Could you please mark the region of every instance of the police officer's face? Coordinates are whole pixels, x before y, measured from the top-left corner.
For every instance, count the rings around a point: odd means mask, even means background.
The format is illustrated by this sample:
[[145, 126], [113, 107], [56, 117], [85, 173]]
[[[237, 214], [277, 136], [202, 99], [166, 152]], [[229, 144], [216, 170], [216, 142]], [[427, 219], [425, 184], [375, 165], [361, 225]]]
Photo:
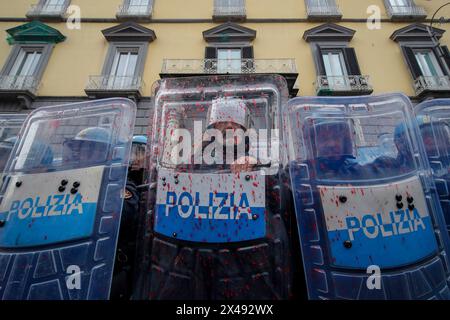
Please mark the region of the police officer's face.
[[[226, 142], [227, 134], [231, 136], [233, 135], [236, 130], [242, 130], [242, 129], [238, 124], [231, 122], [221, 122], [214, 125], [214, 128], [220, 131], [223, 135], [223, 139], [224, 143]], [[234, 144], [238, 144], [241, 143], [241, 139], [240, 135], [235, 135], [233, 139]]]
[[136, 144], [132, 144], [132, 152], [130, 162], [131, 170], [139, 170], [144, 168], [145, 166], [145, 145]]
[[64, 144], [64, 162], [67, 163], [73, 162], [78, 163], [82, 165], [87, 165], [97, 163], [105, 160], [107, 150], [106, 144], [90, 141], [78, 141], [74, 140]]
[[343, 155], [344, 155], [344, 145], [343, 137], [339, 136], [328, 136], [324, 138], [322, 136], [322, 140], [318, 141], [318, 156], [321, 157], [339, 157]]
[[426, 150], [427, 154], [432, 155], [436, 154], [437, 149], [436, 151], [435, 140], [431, 128], [428, 128], [421, 131], [423, 140]]

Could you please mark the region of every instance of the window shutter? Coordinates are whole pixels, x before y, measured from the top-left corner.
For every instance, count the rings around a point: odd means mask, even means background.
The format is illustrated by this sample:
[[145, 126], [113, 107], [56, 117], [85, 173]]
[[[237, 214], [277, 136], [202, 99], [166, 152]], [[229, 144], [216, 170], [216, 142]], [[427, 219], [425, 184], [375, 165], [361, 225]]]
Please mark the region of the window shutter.
[[[213, 47], [206, 47], [205, 50], [205, 59], [217, 59], [217, 48]], [[217, 69], [217, 63], [213, 61], [206, 60], [205, 63], [204, 67], [205, 69], [205, 73], [214, 73]]]
[[448, 46], [443, 45], [445, 46], [441, 46], [443, 53], [444, 56], [443, 57], [449, 71], [450, 73], [450, 51], [448, 47]]
[[348, 75], [361, 75], [360, 67], [359, 66], [354, 48], [344, 48], [343, 51], [348, 70], [347, 69]]
[[318, 56], [317, 59], [317, 68], [318, 68], [317, 72], [319, 76], [323, 76], [326, 75], [325, 67], [323, 59], [323, 53], [319, 45], [316, 46]]
[[206, 47], [205, 52], [205, 59], [217, 59], [217, 49], [214, 47]]
[[419, 65], [417, 61], [413, 51], [411, 47], [402, 47], [403, 52], [407, 61], [409, 67], [414, 79], [416, 79], [421, 76], [423, 75]]
[[246, 72], [254, 72], [254, 60], [253, 62], [254, 57], [254, 53], [253, 46], [248, 46], [246, 47], [242, 47], [242, 59], [252, 59], [250, 60], [245, 60], [242, 64], [242, 65]]
[[254, 59], [254, 53], [253, 46], [242, 47], [242, 58], [245, 59]]

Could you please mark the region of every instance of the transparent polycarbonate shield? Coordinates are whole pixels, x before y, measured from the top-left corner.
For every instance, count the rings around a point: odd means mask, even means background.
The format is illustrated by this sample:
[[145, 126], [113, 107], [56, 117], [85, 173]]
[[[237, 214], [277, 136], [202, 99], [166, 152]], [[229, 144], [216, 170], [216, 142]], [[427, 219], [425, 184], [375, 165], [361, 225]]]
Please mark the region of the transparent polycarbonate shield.
[[[285, 80], [278, 76], [222, 76], [162, 80], [155, 87], [153, 131], [151, 137], [153, 150], [150, 160], [151, 175], [150, 179], [154, 194], [149, 204], [154, 237], [152, 241], [152, 277], [147, 297], [162, 299], [192, 298], [197, 299], [215, 299], [235, 297], [245, 298], [254, 297], [283, 298], [287, 293], [287, 268], [281, 268], [288, 260], [286, 232], [281, 215], [285, 216], [279, 174], [283, 155], [280, 151], [280, 133], [281, 109], [287, 101], [287, 86]], [[277, 286], [268, 287], [279, 276]], [[259, 289], [251, 281], [263, 283]], [[260, 279], [253, 278], [260, 273], [265, 273]], [[202, 259], [210, 261], [202, 267]], [[176, 261], [187, 261], [182, 266]], [[268, 257], [278, 257], [274, 261]], [[249, 265], [253, 258], [253, 268]], [[196, 263], [200, 269], [195, 271]]]
[[2, 173], [5, 167], [8, 160], [10, 154], [17, 140], [22, 125], [26, 118], [27, 114], [0, 114], [0, 187], [2, 182]]
[[449, 297], [448, 280], [448, 239], [435, 187], [432, 182], [417, 126], [412, 117], [411, 103], [401, 93], [369, 97], [319, 98], [297, 98], [290, 101], [283, 117], [289, 159], [290, 173], [309, 297], [313, 299], [425, 299], [430, 298], [445, 299]]
[[420, 104], [415, 107], [416, 117], [422, 137], [426, 152], [433, 174], [434, 180], [439, 197], [447, 228], [450, 232], [450, 200], [449, 196], [450, 182], [450, 99], [437, 99], [427, 101]]
[[107, 299], [109, 295], [119, 226], [136, 110], [135, 104], [127, 99], [108, 99], [90, 102], [40, 108], [32, 112], [25, 122], [20, 137], [13, 150], [5, 172], [5, 181], [0, 192], [0, 297], [7, 300], [30, 299]]

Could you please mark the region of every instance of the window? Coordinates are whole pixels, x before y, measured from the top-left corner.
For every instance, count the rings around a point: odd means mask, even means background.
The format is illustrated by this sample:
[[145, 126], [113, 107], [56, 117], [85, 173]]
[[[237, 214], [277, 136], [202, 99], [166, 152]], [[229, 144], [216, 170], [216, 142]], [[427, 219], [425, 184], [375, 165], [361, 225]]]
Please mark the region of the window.
[[313, 19], [318, 19], [322, 18], [339, 20], [342, 16], [341, 12], [336, 3], [335, 0], [305, 0], [308, 18]]
[[123, 4], [120, 6], [116, 16], [120, 20], [134, 20], [139, 21], [146, 22], [150, 21], [153, 9], [153, 0], [123, 0]]
[[11, 54], [1, 74], [2, 82], [0, 85], [0, 89], [15, 90], [27, 90], [34, 94], [37, 89], [38, 82], [43, 72], [44, 67], [48, 60], [52, 46], [44, 45], [16, 45]]
[[327, 23], [305, 31], [303, 39], [310, 43], [315, 63], [317, 74], [316, 89], [318, 95], [340, 95], [345, 94], [350, 95], [359, 94], [357, 95], [370, 94], [374, 91], [369, 83], [369, 77], [366, 75], [362, 75], [354, 48], [349, 47], [349, 43], [353, 37], [355, 31], [332, 23]]
[[218, 49], [217, 52], [218, 64], [217, 62], [218, 73], [241, 73], [241, 49]]
[[347, 69], [346, 71], [344, 56], [342, 51], [331, 51], [327, 50], [322, 52], [322, 57], [324, 65], [326, 75], [328, 79], [329, 84], [333, 87], [340, 86], [345, 86], [345, 77], [347, 74]]
[[[394, 41], [398, 42], [403, 53], [405, 60], [413, 79], [413, 85], [416, 95], [419, 99], [429, 97], [435, 98], [440, 95], [446, 96], [450, 88], [450, 62], [447, 46], [439, 46], [436, 42], [442, 37], [444, 30], [436, 28], [430, 29], [428, 25], [420, 24], [413, 24], [395, 31], [390, 38]], [[432, 32], [436, 40], [431, 39]]]
[[398, 20], [401, 19], [405, 20], [413, 18], [426, 18], [427, 15], [424, 8], [416, 5], [413, 0], [385, 0], [385, 5], [387, 10], [387, 14], [389, 18]]
[[43, 10], [42, 8], [43, 13], [58, 13], [62, 11], [65, 7], [66, 0], [46, 0], [44, 4], [43, 5]]
[[389, 0], [390, 5], [393, 6], [402, 7], [402, 6], [404, 7], [409, 5], [409, 2], [406, 0]]
[[109, 84], [110, 88], [122, 88], [127, 87], [133, 84], [137, 66], [138, 56], [138, 50], [128, 49], [118, 49], [114, 57], [113, 63], [109, 77]]
[[242, 20], [246, 18], [245, 0], [214, 0], [214, 9], [213, 18], [217, 19], [224, 18], [233, 18], [236, 20]]
[[130, 14], [144, 14], [147, 12], [149, 4], [149, 0], [129, 0], [128, 10]]
[[134, 22], [129, 21], [113, 27], [101, 31], [109, 43], [109, 49], [100, 75], [91, 75], [85, 91], [88, 96], [94, 98], [124, 96], [137, 99], [141, 97], [143, 85], [142, 75], [147, 54], [149, 43], [157, 38], [154, 31], [146, 28]]
[[3, 67], [0, 72], [0, 99], [8, 99], [14, 101], [18, 101], [24, 108], [29, 108], [33, 99], [37, 98], [36, 97], [41, 78], [48, 62], [53, 48], [56, 44], [64, 41], [66, 37], [56, 30], [39, 21], [34, 21], [6, 30], [8, 35], [7, 41], [12, 47], [11, 51]]
[[431, 49], [415, 50], [414, 54], [417, 62], [420, 68], [422, 73], [425, 77], [429, 77], [442, 76], [444, 75], [434, 53]]
[[70, 0], [40, 0], [37, 4], [31, 6], [31, 9], [27, 12], [27, 17], [31, 19], [35, 19], [37, 18], [42, 19], [59, 20], [63, 18], [65, 14], [66, 10], [70, 3]]
[[18, 57], [15, 62], [8, 75], [15, 76], [30, 76], [34, 74], [42, 54], [41, 50], [34, 49], [28, 50], [21, 48]]

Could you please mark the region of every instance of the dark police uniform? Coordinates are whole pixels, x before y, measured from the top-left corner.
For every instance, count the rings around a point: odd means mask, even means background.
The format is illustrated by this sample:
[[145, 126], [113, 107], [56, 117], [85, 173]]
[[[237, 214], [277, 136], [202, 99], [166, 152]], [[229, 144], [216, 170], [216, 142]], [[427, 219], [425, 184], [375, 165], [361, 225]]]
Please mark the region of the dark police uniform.
[[139, 209], [139, 194], [134, 183], [128, 180], [124, 194], [124, 202], [122, 211], [120, 228], [116, 254], [111, 293], [110, 297], [114, 300], [128, 300], [131, 298], [133, 287], [133, 283], [136, 255], [136, 246], [137, 228]]

